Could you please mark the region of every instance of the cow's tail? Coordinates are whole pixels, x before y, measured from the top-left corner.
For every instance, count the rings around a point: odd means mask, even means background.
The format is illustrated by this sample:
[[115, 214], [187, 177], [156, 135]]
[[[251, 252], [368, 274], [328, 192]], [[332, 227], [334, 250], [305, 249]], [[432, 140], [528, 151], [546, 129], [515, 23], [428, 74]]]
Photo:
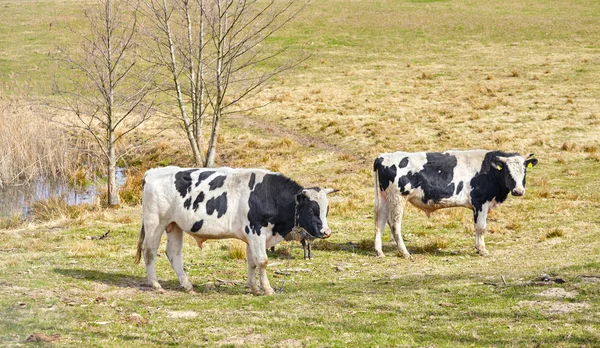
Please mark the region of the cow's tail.
[[144, 241], [145, 237], [145, 233], [144, 224], [142, 220], [142, 222], [139, 237], [137, 245], [137, 249], [135, 259], [135, 263], [137, 264], [140, 262], [142, 253], [142, 248]]
[[378, 177], [379, 177], [378, 173], [380, 165], [382, 161], [382, 159], [378, 157], [375, 161], [374, 164], [373, 178], [374, 180], [374, 221], [376, 228], [378, 224], [379, 200], [380, 201], [379, 193], [380, 195], [379, 188], [379, 181]]
[[[140, 261], [142, 256], [142, 248], [145, 238], [144, 220], [143, 215], [144, 215], [142, 212], [142, 218], [140, 232], [137, 247], [136, 255], [134, 260], [135, 264], [139, 264]], [[148, 173], [147, 171], [144, 175], [142, 183], [142, 192], [145, 188], [145, 184], [146, 182], [145, 178]]]

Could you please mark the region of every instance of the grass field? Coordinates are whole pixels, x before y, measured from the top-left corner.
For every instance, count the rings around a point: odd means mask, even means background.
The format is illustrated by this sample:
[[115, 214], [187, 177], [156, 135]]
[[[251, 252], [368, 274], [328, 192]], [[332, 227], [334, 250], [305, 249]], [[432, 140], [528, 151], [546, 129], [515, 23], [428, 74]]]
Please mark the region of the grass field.
[[[286, 347], [403, 346], [438, 346], [591, 347], [600, 346], [600, 179], [600, 3], [596, 1], [511, 0], [500, 2], [461, 0], [435, 1], [349, 1], [323, 0], [312, 3], [295, 22], [268, 42], [275, 46], [286, 44], [309, 51], [311, 58], [293, 71], [279, 77], [256, 98], [246, 101], [248, 106], [270, 103], [267, 107], [226, 119], [220, 142], [218, 165], [273, 168], [307, 186], [330, 186], [342, 191], [331, 198], [330, 225], [335, 232], [329, 240], [315, 242], [312, 261], [303, 261], [300, 244], [281, 244], [270, 258], [269, 275], [272, 285], [284, 290], [272, 297], [251, 296], [245, 286], [247, 266], [237, 258], [234, 241], [207, 242], [201, 251], [189, 237], [184, 247], [184, 264], [198, 295], [182, 292], [165, 256], [157, 260], [158, 274], [166, 293], [154, 293], [145, 286], [145, 267], [133, 263], [141, 213], [140, 206], [112, 210], [90, 209], [66, 218], [35, 222], [0, 232], [0, 341], [9, 346], [22, 346], [31, 333], [59, 334], [56, 346], [282, 346]], [[402, 233], [414, 261], [397, 258], [389, 232], [384, 235], [384, 260], [373, 256], [372, 162], [378, 153], [392, 151], [439, 151], [469, 147], [535, 153], [540, 163], [529, 172], [525, 197], [511, 197], [489, 216], [486, 240], [490, 257], [476, 255], [471, 213], [465, 209], [442, 210], [429, 217], [412, 207], [407, 208]], [[70, 37], [65, 24], [79, 25], [74, 1], [0, 1], [0, 95], [23, 101], [49, 96], [51, 76], [61, 72], [47, 56]], [[165, 140], [149, 145], [161, 149], [172, 163], [186, 166], [185, 140], [164, 133]], [[565, 282], [539, 281], [542, 274]], [[94, 239], [107, 231], [110, 238]]]

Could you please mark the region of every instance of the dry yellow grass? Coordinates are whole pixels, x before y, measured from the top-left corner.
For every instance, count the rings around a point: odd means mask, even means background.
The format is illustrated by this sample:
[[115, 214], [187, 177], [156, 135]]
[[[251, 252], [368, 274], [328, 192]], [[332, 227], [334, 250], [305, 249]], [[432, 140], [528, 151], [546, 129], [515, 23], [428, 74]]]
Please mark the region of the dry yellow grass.
[[228, 258], [235, 260], [246, 260], [246, 244], [240, 241], [234, 240], [236, 241], [230, 241], [227, 247], [227, 252]]

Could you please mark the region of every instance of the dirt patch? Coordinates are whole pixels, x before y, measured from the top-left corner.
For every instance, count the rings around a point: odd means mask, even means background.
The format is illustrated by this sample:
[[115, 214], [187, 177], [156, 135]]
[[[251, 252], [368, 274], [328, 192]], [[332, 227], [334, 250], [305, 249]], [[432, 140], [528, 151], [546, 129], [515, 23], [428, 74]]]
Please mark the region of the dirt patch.
[[25, 342], [54, 342], [59, 340], [61, 335], [59, 334], [48, 335], [44, 333], [36, 333], [32, 334], [27, 338]]
[[179, 319], [182, 318], [194, 318], [198, 316], [198, 313], [194, 311], [167, 311], [168, 317], [171, 318]]
[[565, 289], [561, 288], [550, 288], [538, 294], [538, 296], [542, 296], [552, 298], [570, 298], [568, 299], [574, 298], [578, 295], [578, 291], [566, 291]]
[[136, 287], [124, 287], [126, 288], [121, 288], [110, 291], [104, 291], [103, 294], [104, 296], [115, 297], [130, 297], [135, 295], [142, 291], [140, 288]]
[[285, 339], [287, 340], [280, 341], [277, 345], [277, 346], [282, 347], [301, 347], [303, 346], [303, 342], [299, 340], [293, 339]]
[[582, 276], [581, 277], [582, 282], [589, 283], [600, 283], [600, 277], [594, 276], [584, 276], [586, 275]]
[[265, 341], [265, 336], [258, 334], [252, 334], [248, 335], [240, 336], [236, 335], [232, 336], [218, 342], [221, 345], [245, 346], [253, 346], [263, 344]]
[[132, 315], [127, 316], [123, 319], [125, 322], [129, 322], [135, 324], [139, 326], [148, 324], [149, 322], [149, 320], [136, 313], [130, 314]]
[[517, 305], [521, 308], [525, 307], [532, 308], [539, 308], [543, 314], [548, 315], [563, 314], [567, 314], [573, 312], [580, 312], [590, 307], [588, 303], [584, 302], [576, 303], [568, 303], [548, 301], [522, 301]]

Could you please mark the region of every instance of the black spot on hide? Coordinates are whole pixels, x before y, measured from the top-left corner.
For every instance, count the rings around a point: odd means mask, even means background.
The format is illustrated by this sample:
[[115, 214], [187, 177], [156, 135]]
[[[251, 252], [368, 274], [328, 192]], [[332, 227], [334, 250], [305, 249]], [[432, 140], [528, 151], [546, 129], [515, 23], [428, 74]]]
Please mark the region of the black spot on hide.
[[409, 163], [409, 159], [408, 157], [404, 157], [399, 164], [398, 168], [403, 168], [407, 167], [408, 163]]
[[193, 203], [193, 210], [196, 211], [197, 211], [198, 208], [200, 203], [204, 200], [205, 196], [203, 192], [200, 192], [196, 198]]
[[252, 190], [254, 189], [255, 182], [256, 178], [256, 174], [255, 173], [251, 173], [250, 179], [249, 182], [249, 189]]
[[206, 204], [206, 210], [208, 215], [212, 215], [216, 210], [217, 212], [217, 218], [219, 218], [225, 214], [227, 210], [227, 192], [225, 192], [219, 196], [209, 199]]
[[200, 221], [195, 222], [191, 229], [191, 232], [197, 232], [202, 228], [203, 224], [203, 220], [198, 220]]
[[442, 199], [454, 196], [455, 186], [452, 182], [454, 175], [454, 169], [457, 165], [457, 161], [456, 157], [448, 154], [438, 153], [427, 153], [426, 156], [427, 161], [424, 165], [422, 170], [416, 173], [410, 172], [400, 178], [398, 184], [400, 189], [403, 194], [409, 194], [406, 185], [410, 183], [411, 189], [422, 188], [424, 195], [422, 201], [427, 204], [431, 201], [434, 203], [439, 203]]
[[185, 209], [189, 209], [191, 205], [191, 197], [190, 197], [185, 200], [183, 205]]
[[199, 169], [188, 169], [190, 170], [181, 171], [175, 174], [175, 182], [174, 180], [175, 187], [183, 199], [191, 190], [191, 183], [192, 185], [191, 173]]
[[196, 187], [200, 185], [202, 181], [206, 179], [211, 176], [211, 175], [215, 173], [215, 171], [204, 171], [199, 174], [198, 180], [195, 185]]
[[401, 192], [404, 196], [408, 195], [410, 192], [410, 190], [405, 187], [409, 184], [411, 184], [411, 182], [408, 176], [401, 176], [399, 179], [398, 185]]
[[223, 186], [224, 182], [227, 177], [225, 176], [216, 176], [209, 184], [209, 190], [214, 190]]
[[378, 176], [380, 190], [385, 191], [390, 184], [394, 182], [396, 177], [397, 171], [395, 164], [389, 167], [382, 165], [384, 158], [380, 157], [375, 160], [374, 165], [374, 171], [376, 171]]
[[457, 187], [456, 192], [457, 195], [462, 191], [463, 187], [463, 181], [460, 181]]
[[261, 235], [261, 228], [273, 224], [273, 233], [278, 233], [284, 237], [289, 233], [294, 226], [294, 218], [296, 199], [296, 195], [300, 193], [303, 188], [295, 182], [288, 178], [282, 175], [272, 174], [265, 174], [261, 182], [256, 184], [253, 190], [250, 194], [248, 202], [249, 208], [248, 216], [249, 228], [246, 232]]

